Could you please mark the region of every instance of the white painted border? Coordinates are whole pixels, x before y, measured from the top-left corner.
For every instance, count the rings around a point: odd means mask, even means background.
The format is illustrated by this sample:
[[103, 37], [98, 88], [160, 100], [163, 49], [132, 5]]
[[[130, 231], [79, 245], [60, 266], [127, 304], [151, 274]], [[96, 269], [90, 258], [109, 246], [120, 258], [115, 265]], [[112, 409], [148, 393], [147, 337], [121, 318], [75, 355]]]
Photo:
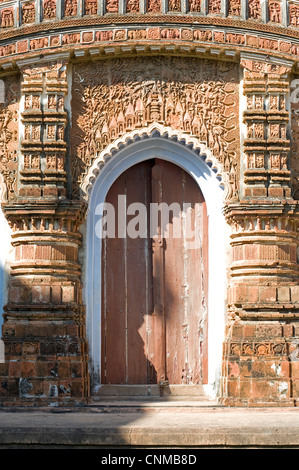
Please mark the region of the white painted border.
[[10, 228], [1, 208], [0, 206], [0, 339], [1, 337], [1, 329], [3, 322], [3, 308], [7, 301], [7, 276], [8, 264], [10, 260], [11, 252], [12, 249], [11, 244], [11, 232]]
[[101, 243], [95, 233], [95, 226], [99, 216], [95, 216], [95, 209], [97, 205], [104, 202], [109, 189], [116, 179], [126, 170], [137, 163], [154, 158], [164, 159], [179, 166], [192, 176], [199, 186], [206, 200], [209, 224], [209, 281], [208, 304], [208, 379], [207, 394], [214, 397], [219, 387], [219, 379], [221, 374], [222, 346], [224, 338], [225, 318], [225, 300], [226, 274], [225, 259], [226, 237], [226, 223], [222, 212], [223, 202], [223, 191], [215, 174], [199, 155], [186, 146], [160, 136], [154, 137], [149, 136], [147, 139], [134, 141], [114, 154], [98, 172], [98, 176], [94, 179], [90, 195], [87, 223], [85, 267], [86, 277], [85, 297], [87, 314], [87, 333], [91, 363], [91, 373], [94, 390], [100, 385], [101, 347]]

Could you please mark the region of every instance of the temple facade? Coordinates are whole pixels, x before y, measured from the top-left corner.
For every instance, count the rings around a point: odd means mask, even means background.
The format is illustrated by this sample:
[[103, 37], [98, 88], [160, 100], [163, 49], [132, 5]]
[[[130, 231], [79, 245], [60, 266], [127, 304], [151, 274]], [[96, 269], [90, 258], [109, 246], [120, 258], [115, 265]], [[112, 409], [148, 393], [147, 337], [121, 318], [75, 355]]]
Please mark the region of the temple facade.
[[[120, 386], [151, 395], [156, 388], [170, 394], [182, 387], [228, 406], [295, 406], [299, 397], [299, 99], [299, 0], [12, 0], [0, 2], [0, 166], [1, 233], [0, 264], [3, 357], [0, 363], [0, 405], [84, 405]], [[127, 228], [132, 220], [134, 204], [190, 204], [191, 225], [200, 242], [190, 246], [188, 236], [166, 239], [161, 230], [133, 238], [127, 232], [104, 238], [98, 230], [105, 201], [116, 209], [115, 232], [124, 218]], [[186, 228], [186, 212], [177, 217]]]

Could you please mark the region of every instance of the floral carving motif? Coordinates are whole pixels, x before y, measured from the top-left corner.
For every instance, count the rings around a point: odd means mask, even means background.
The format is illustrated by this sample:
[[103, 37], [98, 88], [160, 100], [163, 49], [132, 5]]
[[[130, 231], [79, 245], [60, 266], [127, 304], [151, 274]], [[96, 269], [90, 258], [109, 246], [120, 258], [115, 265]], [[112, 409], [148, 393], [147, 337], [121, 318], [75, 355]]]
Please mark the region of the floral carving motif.
[[261, 356], [279, 356], [287, 354], [287, 347], [285, 343], [265, 342], [256, 342], [258, 343], [247, 342], [237, 343], [239, 342], [234, 342], [230, 344], [230, 352], [229, 350], [231, 356], [254, 356], [252, 355]]

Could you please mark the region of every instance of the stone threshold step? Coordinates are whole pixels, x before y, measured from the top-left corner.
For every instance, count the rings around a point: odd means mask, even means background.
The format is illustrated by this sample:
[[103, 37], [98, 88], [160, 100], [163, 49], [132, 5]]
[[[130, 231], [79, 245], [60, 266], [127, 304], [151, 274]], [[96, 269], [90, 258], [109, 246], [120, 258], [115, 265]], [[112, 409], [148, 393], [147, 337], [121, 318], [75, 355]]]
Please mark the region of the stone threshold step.
[[95, 397], [159, 397], [194, 397], [200, 400], [202, 399], [207, 400], [209, 399], [204, 392], [204, 386], [200, 385], [162, 385], [164, 386], [156, 385], [101, 385], [94, 388], [92, 395]]
[[96, 400], [98, 399], [91, 400], [88, 406], [90, 411], [93, 409], [98, 410], [151, 410], [174, 409], [184, 409], [197, 408], [220, 408], [223, 406], [218, 404], [217, 400], [189, 400], [183, 397], [179, 400], [124, 400], [118, 400], [117, 398], [110, 400]]

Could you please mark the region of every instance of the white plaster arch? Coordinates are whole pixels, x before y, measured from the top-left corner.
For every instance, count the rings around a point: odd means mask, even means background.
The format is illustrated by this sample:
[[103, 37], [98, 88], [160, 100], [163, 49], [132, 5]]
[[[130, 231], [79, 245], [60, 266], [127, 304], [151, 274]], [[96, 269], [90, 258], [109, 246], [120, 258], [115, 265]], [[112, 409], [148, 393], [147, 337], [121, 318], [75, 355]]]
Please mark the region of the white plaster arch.
[[[0, 172], [0, 311], [3, 312], [3, 307], [7, 300], [7, 275], [6, 271], [7, 267], [7, 263], [9, 263], [12, 248], [11, 247], [11, 230], [2, 210], [1, 205], [7, 201], [7, 187], [3, 176]], [[2, 314], [0, 317], [0, 329], [3, 322]], [[1, 362], [1, 356], [0, 358], [0, 364]]]
[[[83, 184], [82, 188], [88, 200], [85, 269], [85, 299], [87, 315], [87, 332], [93, 388], [96, 390], [100, 385], [101, 349], [101, 241], [95, 233], [95, 226], [100, 216], [96, 214], [96, 207], [105, 201], [107, 193], [114, 182], [124, 171], [136, 164], [149, 159], [156, 158], [167, 160], [179, 166], [192, 176], [199, 186], [205, 199], [207, 206], [209, 229], [209, 282], [208, 305], [208, 384], [205, 388], [207, 395], [214, 397], [218, 391], [221, 372], [222, 348], [225, 324], [226, 278], [225, 251], [227, 236], [227, 227], [223, 213], [224, 189], [216, 174], [207, 163], [198, 149], [199, 145], [194, 148], [185, 142], [183, 146], [178, 139], [168, 138], [153, 129], [147, 138], [133, 139], [129, 144], [121, 146], [113, 152], [107, 149], [104, 153], [106, 159], [98, 159], [97, 167], [94, 163]], [[206, 147], [200, 146], [201, 150], [208, 154]]]

